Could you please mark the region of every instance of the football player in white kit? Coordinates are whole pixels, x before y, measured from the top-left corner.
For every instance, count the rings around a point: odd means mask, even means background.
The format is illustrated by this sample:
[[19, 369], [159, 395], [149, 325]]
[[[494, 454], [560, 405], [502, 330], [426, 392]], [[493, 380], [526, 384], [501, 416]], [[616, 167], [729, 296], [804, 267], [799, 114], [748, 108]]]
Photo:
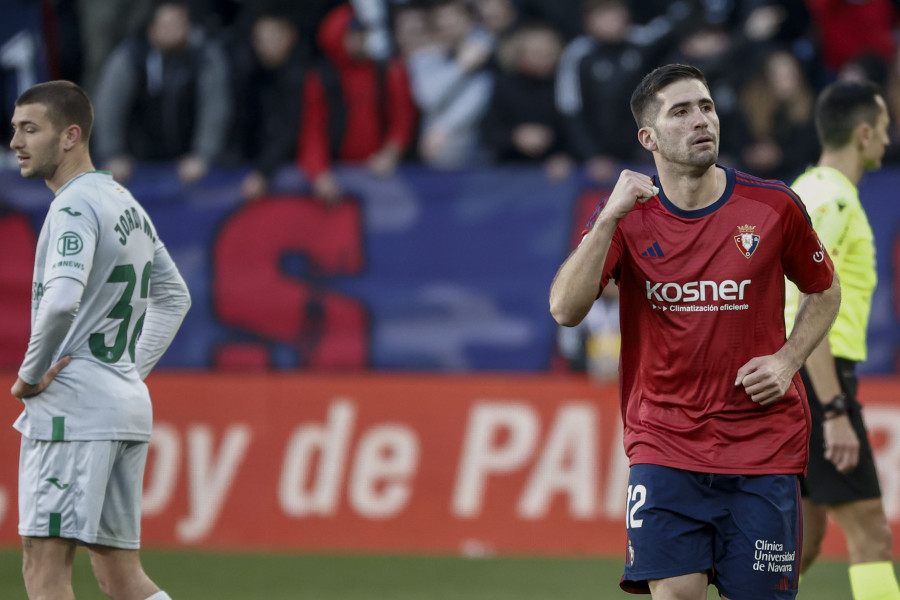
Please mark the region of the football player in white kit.
[[17, 98], [12, 123], [14, 133], [11, 143], [23, 177], [44, 179], [54, 196], [39, 236], [34, 267], [30, 342], [11, 393], [26, 406], [14, 426], [22, 435], [19, 471], [19, 532], [23, 539], [23, 574], [29, 598], [74, 599], [70, 578], [77, 543], [87, 545], [94, 573], [103, 592], [115, 600], [171, 600], [143, 571], [139, 556], [142, 482], [151, 431], [152, 407], [144, 379], [170, 344], [190, 305], [189, 291], [143, 207], [108, 174], [94, 170], [88, 146], [93, 117], [90, 100], [81, 88], [68, 81], [51, 81], [34, 86]]

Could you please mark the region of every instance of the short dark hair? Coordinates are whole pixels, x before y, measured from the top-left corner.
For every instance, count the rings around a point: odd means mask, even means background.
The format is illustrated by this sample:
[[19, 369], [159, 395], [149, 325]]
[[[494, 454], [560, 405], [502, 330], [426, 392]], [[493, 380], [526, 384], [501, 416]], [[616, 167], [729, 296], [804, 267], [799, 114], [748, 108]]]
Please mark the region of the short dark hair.
[[658, 111], [660, 102], [656, 97], [658, 92], [674, 82], [686, 79], [695, 79], [701, 81], [709, 91], [709, 86], [703, 72], [698, 68], [691, 65], [679, 64], [668, 64], [656, 68], [647, 74], [633, 92], [630, 103], [633, 116], [639, 128], [649, 125], [649, 113]]
[[867, 123], [874, 126], [882, 109], [876, 99], [881, 93], [880, 87], [870, 81], [839, 80], [826, 87], [818, 97], [815, 107], [815, 125], [819, 140], [823, 148], [835, 149], [840, 148], [850, 142], [853, 131], [860, 123]]
[[82, 132], [82, 141], [87, 144], [90, 137], [93, 121], [93, 111], [90, 100], [84, 90], [75, 83], [65, 80], [56, 80], [38, 84], [25, 91], [17, 99], [14, 105], [42, 104], [46, 106], [48, 116], [54, 126], [60, 131], [73, 124], [78, 125]]

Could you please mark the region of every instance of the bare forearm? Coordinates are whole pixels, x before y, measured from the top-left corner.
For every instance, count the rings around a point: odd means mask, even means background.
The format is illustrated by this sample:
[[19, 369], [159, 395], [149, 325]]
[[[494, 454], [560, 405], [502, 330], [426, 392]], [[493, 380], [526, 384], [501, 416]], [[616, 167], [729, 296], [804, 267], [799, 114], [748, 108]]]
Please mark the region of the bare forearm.
[[[801, 303], [793, 330], [781, 352], [790, 363], [799, 369], [822, 341], [833, 323], [840, 305], [840, 285], [836, 273], [831, 287], [823, 292], [807, 295], [802, 298]], [[818, 353], [814, 359], [816, 368], [820, 367], [822, 358]]]
[[812, 352], [804, 365], [815, 393], [821, 402], [827, 402], [841, 392], [841, 388], [827, 334], [821, 342]]
[[556, 321], [565, 326], [574, 326], [582, 321], [601, 291], [600, 287], [607, 258], [618, 223], [627, 216], [637, 202], [643, 203], [659, 192], [649, 176], [625, 169], [621, 172], [614, 188], [598, 216], [593, 227], [579, 246], [562, 265], [554, 278], [550, 295], [550, 311]]
[[599, 293], [602, 274], [617, 221], [601, 216], [583, 241], [561, 266], [553, 280], [550, 293], [550, 311], [554, 318], [560, 325], [569, 326], [577, 325], [586, 316]]

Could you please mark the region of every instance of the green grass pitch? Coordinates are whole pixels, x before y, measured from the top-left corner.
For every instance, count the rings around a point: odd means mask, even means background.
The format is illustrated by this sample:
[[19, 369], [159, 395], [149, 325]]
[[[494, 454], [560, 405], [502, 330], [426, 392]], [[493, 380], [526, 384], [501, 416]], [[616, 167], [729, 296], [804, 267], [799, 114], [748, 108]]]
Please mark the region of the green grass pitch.
[[[454, 557], [215, 553], [145, 550], [142, 554], [144, 566], [149, 575], [176, 600], [472, 600], [617, 600], [645, 598], [650, 596], [633, 596], [620, 591], [617, 585], [622, 566], [620, 560], [607, 558], [501, 558], [473, 559]], [[804, 579], [798, 598], [822, 600], [849, 600], [850, 593], [845, 562], [823, 562], [814, 566]], [[17, 600], [26, 598], [21, 577], [21, 556], [19, 548], [0, 549], [0, 599]], [[79, 549], [75, 561], [73, 583], [78, 600], [104, 600], [91, 575], [86, 549]], [[718, 598], [714, 588], [710, 588], [709, 599]]]

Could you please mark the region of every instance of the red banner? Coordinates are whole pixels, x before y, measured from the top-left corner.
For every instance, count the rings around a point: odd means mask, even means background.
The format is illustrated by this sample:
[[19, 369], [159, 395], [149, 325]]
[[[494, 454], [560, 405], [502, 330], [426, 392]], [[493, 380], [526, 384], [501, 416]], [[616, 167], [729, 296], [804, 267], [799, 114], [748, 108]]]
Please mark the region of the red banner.
[[[627, 466], [622, 449], [616, 387], [599, 387], [581, 378], [544, 376], [288, 375], [205, 374], [153, 375], [149, 382], [155, 405], [155, 427], [145, 479], [143, 537], [145, 545], [170, 547], [489, 554], [495, 553], [620, 554], [623, 548]], [[886, 510], [895, 525], [900, 513], [900, 378], [862, 381], [861, 392], [882, 478]], [[0, 436], [0, 544], [16, 544], [16, 475], [19, 434], [8, 427]], [[826, 555], [843, 556], [844, 544], [834, 526], [826, 539]], [[0, 410], [6, 423], [12, 423], [21, 406], [10, 398]], [[900, 536], [895, 536], [895, 554], [900, 554]]]

